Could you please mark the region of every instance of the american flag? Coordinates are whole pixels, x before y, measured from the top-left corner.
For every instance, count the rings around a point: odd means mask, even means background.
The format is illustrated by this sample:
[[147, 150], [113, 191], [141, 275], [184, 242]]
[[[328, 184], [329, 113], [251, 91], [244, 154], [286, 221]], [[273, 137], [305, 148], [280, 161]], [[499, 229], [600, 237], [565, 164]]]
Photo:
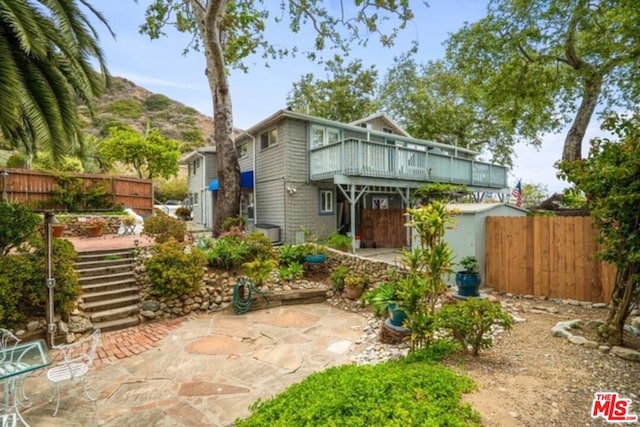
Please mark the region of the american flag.
[[516, 185], [512, 192], [512, 196], [516, 198], [516, 206], [521, 207], [522, 205], [522, 193], [521, 180], [519, 180]]

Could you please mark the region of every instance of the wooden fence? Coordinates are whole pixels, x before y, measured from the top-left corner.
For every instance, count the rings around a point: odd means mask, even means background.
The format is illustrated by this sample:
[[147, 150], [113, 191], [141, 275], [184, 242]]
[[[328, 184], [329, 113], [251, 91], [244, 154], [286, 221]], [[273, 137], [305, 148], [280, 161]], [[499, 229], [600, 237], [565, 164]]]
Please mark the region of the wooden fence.
[[[57, 210], [62, 208], [55, 204], [55, 194], [60, 192], [60, 181], [55, 175], [26, 169], [4, 169], [9, 175], [0, 176], [0, 189], [10, 202], [20, 202], [36, 208], [44, 206]], [[153, 184], [151, 180], [95, 174], [67, 174], [68, 176], [81, 179], [83, 189], [88, 190], [92, 185], [101, 184], [106, 192], [105, 197], [114, 205], [121, 204], [134, 210], [140, 215], [145, 216], [153, 213]], [[89, 190], [85, 195], [89, 196]]]
[[615, 268], [610, 264], [599, 261], [596, 257], [598, 246], [595, 240], [597, 232], [590, 217], [487, 217], [486, 222], [486, 260], [485, 281], [486, 285], [500, 291], [524, 295], [531, 295], [596, 302], [609, 302], [615, 279]]

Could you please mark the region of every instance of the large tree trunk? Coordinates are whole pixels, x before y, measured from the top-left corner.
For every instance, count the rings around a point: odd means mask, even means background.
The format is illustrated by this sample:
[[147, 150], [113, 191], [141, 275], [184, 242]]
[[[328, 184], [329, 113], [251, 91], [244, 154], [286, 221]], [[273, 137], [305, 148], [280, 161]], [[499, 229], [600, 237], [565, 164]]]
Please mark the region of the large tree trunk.
[[563, 150], [562, 160], [568, 161], [582, 159], [582, 143], [588, 126], [598, 101], [602, 86], [602, 78], [598, 75], [593, 75], [585, 78], [583, 90], [583, 97], [571, 127], [565, 139]]
[[614, 289], [612, 295], [607, 322], [607, 328], [605, 332], [605, 336], [610, 346], [621, 346], [623, 343], [624, 324], [629, 314], [635, 287], [635, 276], [640, 273], [640, 264], [630, 264], [621, 271], [616, 272], [616, 280]]
[[219, 187], [217, 195], [213, 220], [213, 236], [220, 234], [224, 220], [229, 217], [239, 215], [240, 201], [240, 172], [236, 148], [232, 137], [233, 123], [231, 99], [222, 44], [220, 38], [219, 19], [224, 13], [229, 0], [208, 1], [206, 11], [199, 8], [196, 1], [192, 0], [192, 7], [204, 45], [206, 60], [206, 73], [213, 98], [216, 152]]

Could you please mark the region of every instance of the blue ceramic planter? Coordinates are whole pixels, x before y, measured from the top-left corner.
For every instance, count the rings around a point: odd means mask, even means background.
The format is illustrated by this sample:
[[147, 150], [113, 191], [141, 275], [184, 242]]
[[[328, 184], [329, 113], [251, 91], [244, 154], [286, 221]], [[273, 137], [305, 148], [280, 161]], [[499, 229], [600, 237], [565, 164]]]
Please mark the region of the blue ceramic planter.
[[456, 282], [458, 289], [458, 295], [464, 297], [480, 297], [479, 290], [481, 281], [481, 277], [479, 273], [458, 272], [456, 275]]
[[305, 261], [308, 263], [314, 264], [318, 264], [324, 262], [326, 259], [326, 254], [322, 253], [321, 254], [307, 255], [305, 257]]
[[402, 326], [403, 323], [407, 316], [406, 313], [400, 310], [396, 309], [396, 304], [391, 302], [388, 306], [389, 316], [390, 323], [395, 326]]

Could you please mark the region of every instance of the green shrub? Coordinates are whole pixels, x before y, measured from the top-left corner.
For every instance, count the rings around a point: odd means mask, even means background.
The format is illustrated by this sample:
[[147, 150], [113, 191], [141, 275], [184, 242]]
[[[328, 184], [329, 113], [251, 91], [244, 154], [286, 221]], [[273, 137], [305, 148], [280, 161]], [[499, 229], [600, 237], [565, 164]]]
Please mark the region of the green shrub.
[[331, 273], [330, 278], [334, 290], [339, 292], [344, 289], [345, 282], [345, 278], [349, 275], [350, 271], [348, 267], [343, 265], [339, 265], [341, 266], [336, 267], [334, 271]]
[[267, 280], [270, 276], [272, 271], [276, 268], [277, 262], [273, 259], [256, 258], [252, 261], [244, 263], [243, 266], [245, 270], [247, 275], [252, 281], [256, 286], [262, 286]]
[[280, 280], [289, 282], [300, 279], [304, 276], [304, 269], [302, 265], [295, 262], [285, 266], [280, 267], [278, 274]]
[[154, 238], [156, 243], [163, 243], [171, 239], [178, 241], [183, 241], [187, 230], [184, 222], [176, 218], [171, 217], [161, 212], [156, 212], [156, 214], [148, 218], [144, 222], [143, 233]]
[[142, 108], [139, 102], [133, 99], [129, 98], [127, 99], [120, 99], [116, 100], [109, 104], [107, 108], [109, 112], [118, 116], [133, 119], [139, 119], [142, 115]]
[[279, 251], [279, 263], [281, 267], [286, 267], [290, 265], [295, 263], [299, 264], [303, 264], [305, 256], [304, 249], [301, 245], [294, 245], [286, 244], [281, 247]]
[[181, 131], [181, 138], [184, 142], [193, 144], [202, 145], [204, 144], [204, 138], [200, 130], [196, 128], [186, 129]]
[[[38, 237], [34, 237], [29, 242], [29, 247], [22, 247], [14, 254], [0, 257], [0, 325], [14, 326], [32, 317], [43, 317], [46, 313], [46, 300], [47, 288], [45, 282], [46, 275], [45, 252], [44, 241]], [[52, 239], [52, 272], [55, 283], [54, 301], [56, 314], [66, 319], [75, 307], [75, 302], [81, 291], [74, 263], [77, 258], [77, 254], [70, 242], [63, 239]]]
[[458, 303], [444, 305], [438, 315], [439, 325], [452, 335], [454, 339], [460, 343], [464, 352], [468, 352], [470, 347], [472, 356], [477, 356], [480, 349], [486, 349], [492, 347], [493, 339], [488, 334], [493, 326], [499, 326], [507, 331], [512, 328], [513, 320], [511, 316], [503, 310], [500, 304], [484, 299], [469, 298]]
[[192, 247], [187, 251], [185, 244], [172, 239], [151, 247], [151, 257], [145, 261], [145, 265], [152, 289], [152, 294], [170, 299], [192, 294], [200, 289], [204, 272], [205, 258], [199, 249]]
[[209, 266], [227, 270], [233, 269], [241, 265], [249, 259], [250, 249], [246, 241], [233, 236], [229, 236], [225, 237], [221, 237], [215, 241], [213, 247], [208, 250], [206, 254]]
[[24, 156], [18, 153], [11, 155], [7, 160], [6, 167], [11, 168], [25, 168], [26, 166], [26, 160]]
[[327, 238], [324, 243], [326, 246], [342, 251], [349, 251], [352, 247], [352, 241], [350, 237], [345, 235], [340, 234], [336, 231], [333, 231]]
[[273, 248], [271, 242], [267, 236], [261, 233], [257, 232], [252, 232], [247, 236], [246, 241], [249, 246], [250, 250], [250, 257], [253, 259], [270, 259], [274, 258], [274, 253]]
[[473, 381], [439, 364], [401, 361], [394, 361], [372, 365], [347, 365], [330, 368], [322, 372], [312, 374], [301, 382], [293, 385], [275, 397], [265, 401], [256, 401], [249, 409], [253, 412], [248, 418], [235, 420], [236, 427], [267, 426], [481, 426], [480, 417], [469, 404], [461, 402], [461, 395], [474, 389]]
[[246, 218], [242, 216], [238, 215], [238, 216], [227, 217], [223, 222], [222, 227], [222, 232], [228, 232], [238, 228], [242, 230], [246, 225]]
[[167, 108], [171, 105], [171, 100], [167, 96], [160, 94], [151, 94], [144, 100], [143, 105], [144, 109], [148, 111], [158, 111], [163, 110]]
[[0, 255], [7, 255], [11, 249], [19, 246], [35, 233], [42, 219], [25, 205], [18, 203], [0, 203], [0, 222], [3, 226], [0, 226]]

